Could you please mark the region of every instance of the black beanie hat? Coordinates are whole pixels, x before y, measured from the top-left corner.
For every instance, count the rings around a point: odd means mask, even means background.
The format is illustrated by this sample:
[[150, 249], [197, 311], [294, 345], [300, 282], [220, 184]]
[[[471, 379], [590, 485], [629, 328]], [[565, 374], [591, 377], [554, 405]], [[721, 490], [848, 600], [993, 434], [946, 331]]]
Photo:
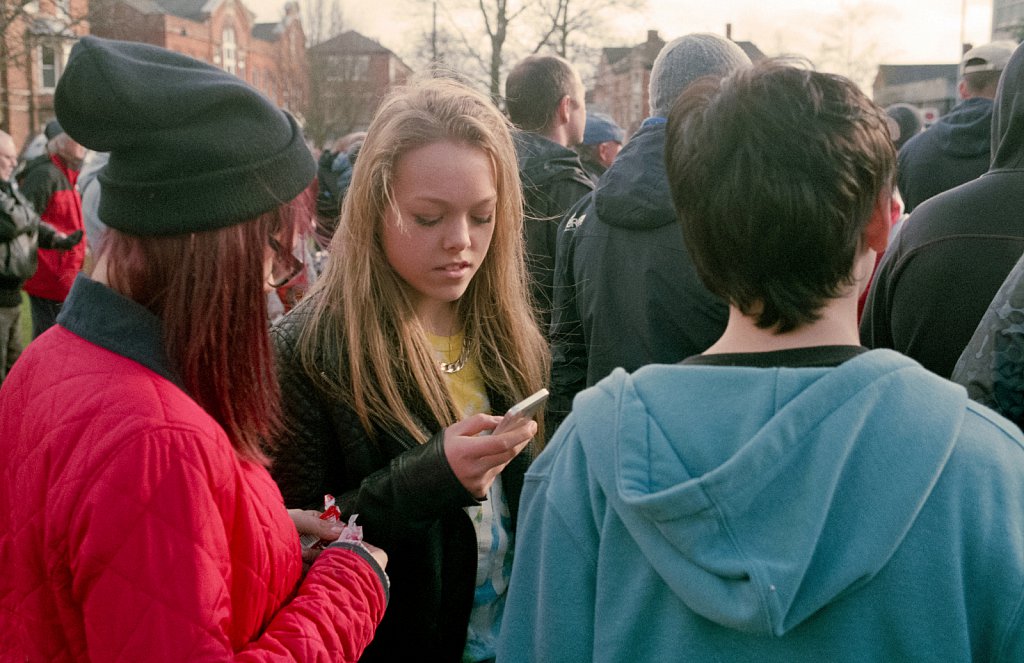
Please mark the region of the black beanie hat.
[[74, 46], [54, 95], [56, 115], [67, 134], [85, 147], [110, 154], [109, 163], [97, 176], [102, 186], [99, 213], [102, 222], [131, 235], [173, 235], [217, 229], [246, 221], [293, 199], [307, 187], [315, 175], [315, 164], [296, 121], [236, 76], [192, 58], [150, 45], [84, 37]]

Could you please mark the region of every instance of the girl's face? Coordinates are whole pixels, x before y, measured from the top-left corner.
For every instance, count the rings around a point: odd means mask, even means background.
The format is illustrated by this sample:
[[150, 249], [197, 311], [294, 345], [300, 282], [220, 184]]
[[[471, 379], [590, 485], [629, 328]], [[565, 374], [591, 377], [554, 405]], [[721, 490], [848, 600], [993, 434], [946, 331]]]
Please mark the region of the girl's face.
[[494, 214], [497, 201], [496, 181], [488, 155], [482, 149], [459, 142], [441, 141], [411, 150], [397, 161], [392, 186], [395, 205], [386, 210], [383, 231], [383, 248], [389, 264], [409, 286], [420, 322], [431, 332], [446, 335], [456, 331], [452, 326], [453, 303], [463, 295], [487, 254], [494, 230]]

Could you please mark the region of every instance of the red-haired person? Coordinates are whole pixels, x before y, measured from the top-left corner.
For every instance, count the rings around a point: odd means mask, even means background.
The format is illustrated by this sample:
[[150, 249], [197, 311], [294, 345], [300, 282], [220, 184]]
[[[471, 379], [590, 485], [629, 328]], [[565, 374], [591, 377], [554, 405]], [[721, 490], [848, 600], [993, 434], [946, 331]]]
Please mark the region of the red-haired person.
[[211, 66], [155, 47], [85, 37], [74, 48], [55, 94], [56, 113], [67, 133], [89, 148], [110, 152], [110, 161], [99, 176], [103, 191], [98, 214], [110, 228], [91, 277], [78, 276], [54, 328], [25, 351], [0, 391], [0, 626], [0, 660], [185, 661], [271, 660], [352, 661], [359, 657], [383, 615], [388, 595], [384, 552], [357, 541], [331, 543], [304, 575], [297, 530], [337, 539], [339, 532], [308, 512], [288, 512], [268, 472], [261, 444], [274, 434], [280, 409], [266, 320], [266, 284], [281, 275], [297, 215], [309, 213], [293, 201], [311, 182], [316, 167], [295, 121], [239, 79]]

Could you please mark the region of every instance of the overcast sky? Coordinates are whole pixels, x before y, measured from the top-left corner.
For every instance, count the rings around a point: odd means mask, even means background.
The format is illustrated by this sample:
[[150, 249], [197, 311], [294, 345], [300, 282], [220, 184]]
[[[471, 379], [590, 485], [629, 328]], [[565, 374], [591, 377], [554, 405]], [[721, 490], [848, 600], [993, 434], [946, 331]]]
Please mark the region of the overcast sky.
[[[726, 23], [732, 23], [733, 39], [752, 41], [768, 54], [795, 53], [814, 59], [820, 51], [823, 32], [850, 8], [872, 4], [875, 16], [860, 22], [848, 20], [842, 24], [853, 26], [858, 44], [870, 44], [877, 60], [887, 63], [933, 63], [956, 62], [960, 53], [961, 15], [966, 14], [963, 29], [966, 40], [977, 45], [990, 40], [992, 0], [875, 0], [871, 2], [852, 0], [742, 0], [648, 0], [648, 10], [641, 15], [624, 14], [617, 22], [618, 39], [610, 35], [607, 45], [629, 45], [643, 42], [648, 28], [657, 29], [666, 40], [691, 32], [706, 31], [724, 34]], [[408, 35], [410, 8], [416, 4], [429, 8], [431, 0], [342, 0], [345, 27], [359, 31], [401, 54]], [[243, 0], [257, 15], [259, 21], [274, 21], [280, 17], [285, 0]]]

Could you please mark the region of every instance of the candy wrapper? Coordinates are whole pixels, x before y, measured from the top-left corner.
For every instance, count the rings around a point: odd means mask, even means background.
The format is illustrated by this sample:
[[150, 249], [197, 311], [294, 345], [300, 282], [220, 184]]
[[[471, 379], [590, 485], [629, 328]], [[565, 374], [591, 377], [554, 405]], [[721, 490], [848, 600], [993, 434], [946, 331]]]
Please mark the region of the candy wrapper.
[[347, 523], [343, 528], [341, 535], [338, 537], [337, 541], [357, 543], [361, 543], [363, 540], [363, 531], [362, 527], [356, 524], [356, 520], [359, 514], [352, 514]]
[[[331, 522], [339, 522], [341, 519], [341, 512], [335, 503], [335, 499], [332, 495], [328, 494], [324, 496], [324, 512], [320, 514], [319, 519]], [[303, 549], [317, 548], [321, 549], [333, 541], [322, 539], [313, 534], [301, 534], [300, 541]], [[355, 516], [354, 514], [342, 534], [344, 536], [346, 530], [350, 527], [354, 526]], [[359, 540], [361, 540], [362, 532], [361, 527], [359, 527]]]

